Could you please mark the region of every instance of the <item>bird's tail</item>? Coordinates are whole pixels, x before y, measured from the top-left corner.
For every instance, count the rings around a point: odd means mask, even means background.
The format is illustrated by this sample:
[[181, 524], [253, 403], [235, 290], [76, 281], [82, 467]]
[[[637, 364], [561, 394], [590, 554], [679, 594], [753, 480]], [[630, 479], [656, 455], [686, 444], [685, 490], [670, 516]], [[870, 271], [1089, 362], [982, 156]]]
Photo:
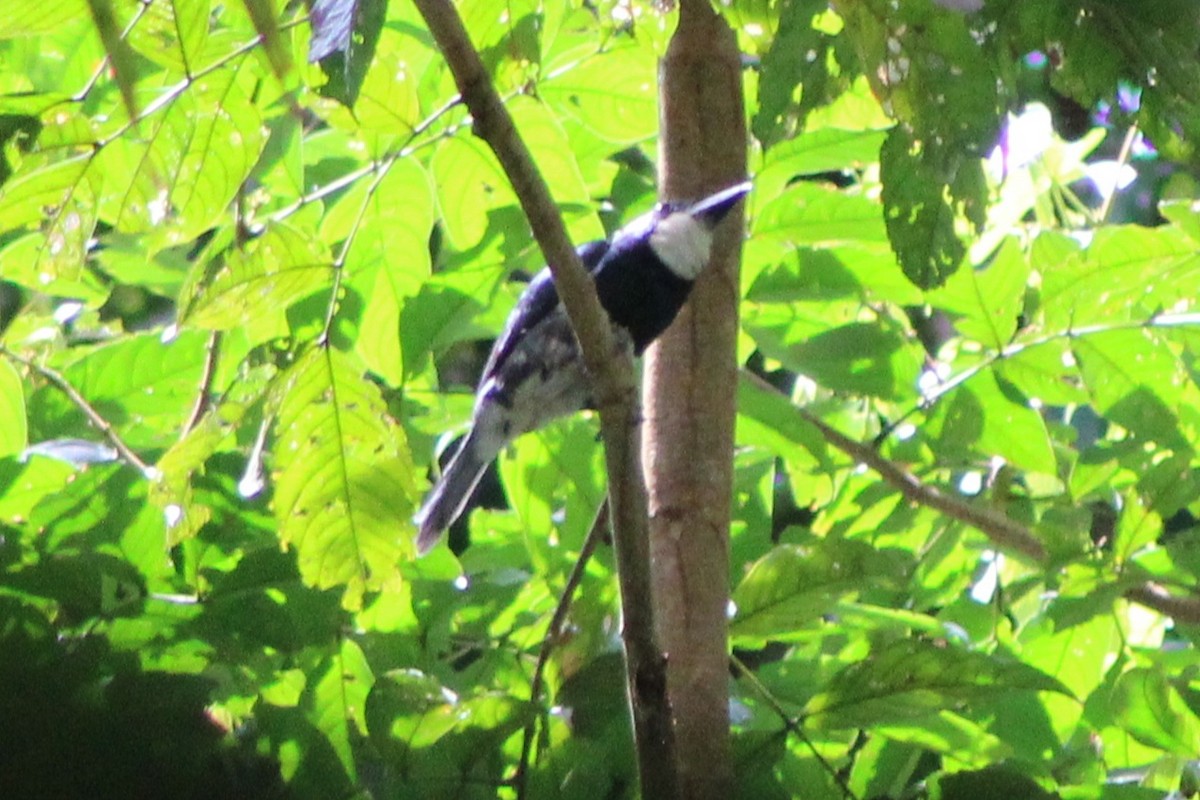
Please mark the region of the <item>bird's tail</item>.
[[417, 548], [419, 554], [424, 554], [434, 547], [445, 530], [461, 515], [467, 502], [483, 475], [490, 460], [482, 458], [473, 431], [462, 443], [454, 456], [429, 494], [424, 504], [413, 518], [418, 527]]

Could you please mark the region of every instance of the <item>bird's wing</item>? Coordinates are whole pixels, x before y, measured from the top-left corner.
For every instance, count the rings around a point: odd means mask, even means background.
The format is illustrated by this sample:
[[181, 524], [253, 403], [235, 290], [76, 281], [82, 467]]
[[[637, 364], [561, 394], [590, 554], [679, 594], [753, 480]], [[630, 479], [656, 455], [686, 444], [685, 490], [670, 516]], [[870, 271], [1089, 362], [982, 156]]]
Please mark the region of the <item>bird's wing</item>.
[[[496, 373], [531, 329], [546, 318], [559, 304], [559, 297], [549, 269], [544, 267], [532, 280], [522, 294], [510, 315], [500, 336], [494, 344], [482, 374], [481, 384]], [[605, 241], [599, 240], [580, 245], [577, 252], [586, 269], [590, 272], [595, 270], [610, 245]]]

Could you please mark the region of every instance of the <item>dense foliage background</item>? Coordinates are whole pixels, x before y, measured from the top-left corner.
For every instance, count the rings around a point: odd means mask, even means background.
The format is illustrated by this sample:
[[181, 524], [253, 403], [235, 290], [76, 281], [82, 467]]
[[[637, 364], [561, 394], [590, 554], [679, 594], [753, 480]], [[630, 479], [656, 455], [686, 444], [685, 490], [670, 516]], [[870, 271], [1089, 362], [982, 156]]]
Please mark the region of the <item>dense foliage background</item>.
[[[502, 458], [486, 504], [433, 555], [414, 561], [410, 519], [435, 456], [464, 428], [476, 369], [539, 255], [496, 161], [472, 132], [444, 63], [412, 6], [403, 0], [274, 5], [264, 0], [43, 0], [8, 4], [0, 18], [0, 787], [3, 796], [628, 797], [634, 778], [611, 553], [603, 545], [587, 563], [566, 635], [550, 642], [544, 697], [529, 694], [548, 624], [605, 489], [594, 426], [583, 416], [521, 440]], [[743, 43], [754, 155], [743, 272], [730, 690], [739, 786], [746, 797], [1151, 798], [1196, 794], [1200, 730], [1197, 378], [1200, 223], [1193, 169], [1200, 126], [1200, 14], [1192, 2], [755, 0], [719, 5]], [[467, 0], [458, 8], [579, 242], [601, 236], [655, 202], [656, 66], [674, 24], [670, 11], [652, 3]]]

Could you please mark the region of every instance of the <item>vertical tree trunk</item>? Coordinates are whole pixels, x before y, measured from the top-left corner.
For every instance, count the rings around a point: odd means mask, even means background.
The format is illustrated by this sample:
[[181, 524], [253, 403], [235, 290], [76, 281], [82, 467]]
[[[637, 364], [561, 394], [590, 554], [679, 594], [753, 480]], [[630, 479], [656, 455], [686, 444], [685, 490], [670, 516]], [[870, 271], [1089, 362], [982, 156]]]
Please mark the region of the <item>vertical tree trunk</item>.
[[[646, 433], [643, 445], [649, 492], [651, 554], [660, 641], [668, 653], [668, 686], [675, 717], [682, 795], [689, 798], [728, 798], [733, 791], [728, 712], [727, 610], [729, 591], [728, 529], [731, 505], [733, 435], [735, 400], [741, 215], [722, 223], [709, 269], [696, 286], [689, 303], [678, 320], [647, 356], [645, 395]], [[660, 187], [666, 199], [692, 199], [742, 180], [746, 169], [746, 135], [740, 55], [733, 32], [705, 0], [681, 0], [679, 25], [660, 68]]]

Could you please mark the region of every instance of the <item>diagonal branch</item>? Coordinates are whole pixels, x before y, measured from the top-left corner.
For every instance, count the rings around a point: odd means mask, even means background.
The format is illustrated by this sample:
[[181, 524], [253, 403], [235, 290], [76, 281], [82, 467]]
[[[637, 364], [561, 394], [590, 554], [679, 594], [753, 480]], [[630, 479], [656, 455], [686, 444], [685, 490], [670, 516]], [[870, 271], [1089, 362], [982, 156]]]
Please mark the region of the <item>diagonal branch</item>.
[[614, 348], [614, 337], [591, 280], [572, 247], [559, 212], [531, 156], [493, 85], [450, 0], [414, 0], [453, 74], [458, 90], [474, 121], [474, 132], [492, 148], [512, 185], [550, 269], [594, 385], [604, 441], [615, 551], [621, 592], [627, 676], [642, 796], [667, 799], [678, 797], [678, 777], [672, 716], [667, 693], [666, 658], [656, 638], [652, 597], [646, 494], [640, 456], [640, 423], [631, 353]]
[[[804, 409], [795, 407], [796, 413], [806, 422], [814, 426], [827, 442], [857, 461], [871, 468], [912, 503], [931, 508], [981, 531], [998, 547], [1019, 553], [1044, 566], [1048, 563], [1048, 556], [1043, 545], [1029, 528], [993, 510], [970, 504], [923, 483], [918, 478], [878, 453], [874, 448], [849, 438]], [[1149, 581], [1124, 591], [1125, 598], [1182, 622], [1200, 625], [1200, 595], [1176, 596], [1157, 583]], [[779, 393], [777, 389], [751, 373], [742, 371], [746, 378], [765, 391]]]

